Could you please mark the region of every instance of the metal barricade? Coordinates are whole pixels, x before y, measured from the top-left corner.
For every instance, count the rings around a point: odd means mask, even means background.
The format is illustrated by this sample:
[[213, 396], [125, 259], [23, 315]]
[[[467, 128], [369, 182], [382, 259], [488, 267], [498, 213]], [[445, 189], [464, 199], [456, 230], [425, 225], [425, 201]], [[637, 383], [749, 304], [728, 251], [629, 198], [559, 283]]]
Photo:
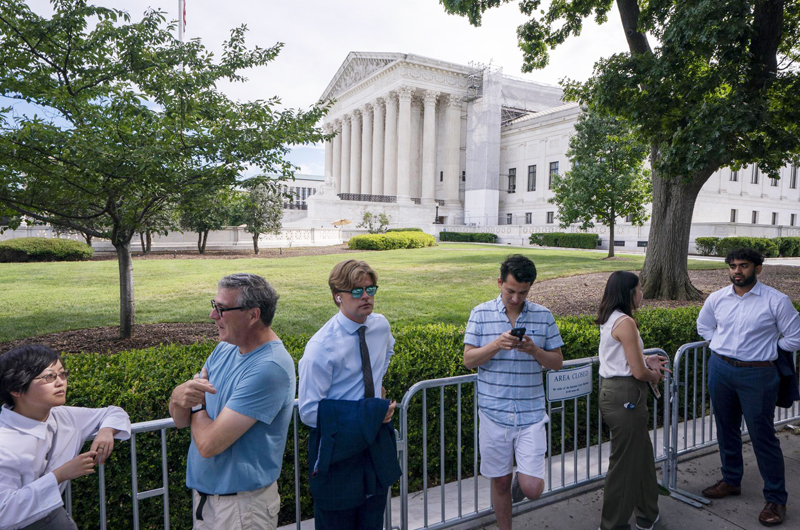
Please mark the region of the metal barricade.
[[[406, 530], [420, 528], [428, 530], [440, 530], [493, 514], [490, 499], [479, 499], [479, 490], [483, 490], [485, 498], [489, 488], [479, 488], [478, 455], [478, 431], [477, 374], [467, 375], [419, 382], [410, 388], [399, 405], [400, 425], [398, 444], [403, 472], [400, 487], [401, 529]], [[592, 425], [593, 401], [590, 393], [588, 396], [548, 404], [548, 446], [544, 497], [579, 487], [603, 479], [607, 465], [603, 464], [603, 440], [602, 417], [597, 407], [597, 426]], [[658, 400], [652, 400], [654, 454], [656, 462], [666, 461], [668, 454], [671, 415], [669, 408], [671, 383], [668, 372], [660, 406]], [[410, 522], [410, 479], [412, 471], [408, 460], [413, 450], [421, 453], [422, 520], [417, 524]], [[409, 424], [410, 410], [418, 395], [421, 402], [421, 440], [419, 445], [410, 439]], [[455, 415], [455, 457], [449, 455], [455, 464], [455, 472], [446, 473], [446, 424], [453, 430], [452, 420], [446, 416], [448, 410]], [[430, 453], [428, 445], [429, 415], [438, 423], [438, 455]], [[428, 485], [430, 458], [438, 459], [438, 480], [437, 493], [432, 496]], [[599, 366], [599, 357], [565, 361], [563, 368], [572, 368], [589, 364]], [[554, 464], [553, 427], [558, 424], [560, 461]], [[438, 497], [438, 516], [431, 522], [429, 496]], [[428, 393], [434, 389], [438, 406], [429, 407]], [[467, 390], [473, 399], [465, 408], [462, 399]], [[644, 353], [666, 355], [662, 349], [647, 349]], [[662, 442], [659, 446], [659, 417], [663, 423]], [[455, 495], [451, 502], [447, 500], [448, 487], [451, 494], [455, 487]], [[571, 432], [571, 448], [567, 442], [567, 432]], [[593, 443], [592, 436], [595, 427], [597, 438]], [[567, 422], [570, 409], [573, 414], [572, 420]], [[463, 449], [465, 445], [470, 450], [465, 456]], [[596, 389], [599, 377], [593, 380]], [[447, 390], [452, 394], [448, 403]], [[470, 416], [465, 425], [464, 416]], [[578, 424], [581, 414], [585, 418]], [[592, 471], [594, 461], [597, 467]], [[468, 439], [464, 439], [466, 429]]]
[[[669, 457], [665, 466], [666, 485], [671, 492], [672, 496], [695, 507], [701, 507], [710, 503], [707, 498], [677, 488], [678, 457], [718, 444], [713, 408], [707, 386], [708, 376], [708, 361], [712, 353], [706, 340], [682, 345], [678, 350], [673, 361], [673, 373], [670, 404], [672, 417], [670, 435], [672, 442], [668, 446]], [[790, 409], [776, 408], [774, 425], [781, 425], [800, 418], [800, 404], [796, 401]], [[793, 362], [797, 368], [798, 352], [793, 353]], [[741, 434], [746, 435], [748, 431], [743, 421]]]

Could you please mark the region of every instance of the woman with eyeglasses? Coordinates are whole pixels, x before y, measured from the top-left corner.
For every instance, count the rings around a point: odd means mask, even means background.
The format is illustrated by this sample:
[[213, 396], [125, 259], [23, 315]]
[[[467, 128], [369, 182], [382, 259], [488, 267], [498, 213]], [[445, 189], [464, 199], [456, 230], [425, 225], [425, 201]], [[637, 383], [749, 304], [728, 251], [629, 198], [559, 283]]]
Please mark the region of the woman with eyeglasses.
[[648, 429], [649, 413], [647, 403], [648, 383], [656, 384], [663, 379], [667, 358], [659, 355], [643, 356], [644, 345], [632, 314], [642, 301], [643, 296], [637, 275], [627, 271], [618, 271], [610, 274], [598, 312], [596, 323], [600, 325], [600, 344], [599, 348], [601, 384], [599, 406], [603, 419], [611, 430], [611, 452], [605, 484], [600, 530], [628, 529], [632, 512], [636, 514], [636, 528], [640, 530], [652, 529], [659, 519], [658, 498], [659, 494], [651, 442]]
[[[0, 528], [31, 530], [37, 529], [60, 530], [78, 528], [64, 509], [61, 496], [69, 480], [92, 474], [97, 464], [103, 464], [112, 452], [115, 439], [129, 439], [131, 427], [128, 415], [120, 407], [92, 408], [65, 406], [68, 372], [64, 367], [60, 355], [47, 346], [30, 345], [15, 348], [0, 356], [0, 398], [3, 402], [0, 418]], [[88, 452], [77, 454], [93, 432], [97, 432]]]

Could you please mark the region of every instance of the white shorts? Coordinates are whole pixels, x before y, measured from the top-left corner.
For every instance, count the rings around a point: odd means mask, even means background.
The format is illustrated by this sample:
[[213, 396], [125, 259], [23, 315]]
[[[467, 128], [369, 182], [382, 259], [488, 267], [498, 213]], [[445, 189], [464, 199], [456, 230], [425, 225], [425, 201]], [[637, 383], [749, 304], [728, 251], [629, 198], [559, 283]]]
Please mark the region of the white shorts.
[[208, 495], [202, 510], [203, 520], [196, 520], [196, 514], [200, 497], [196, 490], [192, 490], [193, 498], [193, 530], [273, 530], [277, 528], [280, 498], [276, 481], [269, 486], [252, 491], [242, 492], [231, 496]]
[[544, 458], [547, 451], [547, 442], [545, 426], [550, 421], [547, 415], [538, 423], [525, 427], [506, 427], [493, 422], [479, 409], [479, 447], [481, 459], [480, 473], [487, 478], [499, 478], [512, 474], [514, 459], [516, 459], [517, 471], [528, 476], [544, 479], [545, 463]]

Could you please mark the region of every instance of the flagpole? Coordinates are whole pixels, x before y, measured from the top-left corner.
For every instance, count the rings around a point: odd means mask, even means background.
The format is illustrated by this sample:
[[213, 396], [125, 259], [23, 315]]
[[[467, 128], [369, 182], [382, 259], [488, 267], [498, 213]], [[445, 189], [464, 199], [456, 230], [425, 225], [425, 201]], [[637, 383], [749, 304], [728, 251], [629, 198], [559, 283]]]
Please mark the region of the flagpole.
[[179, 42], [183, 42], [184, 23], [184, 19], [185, 5], [184, 4], [185, 0], [178, 0], [178, 38]]

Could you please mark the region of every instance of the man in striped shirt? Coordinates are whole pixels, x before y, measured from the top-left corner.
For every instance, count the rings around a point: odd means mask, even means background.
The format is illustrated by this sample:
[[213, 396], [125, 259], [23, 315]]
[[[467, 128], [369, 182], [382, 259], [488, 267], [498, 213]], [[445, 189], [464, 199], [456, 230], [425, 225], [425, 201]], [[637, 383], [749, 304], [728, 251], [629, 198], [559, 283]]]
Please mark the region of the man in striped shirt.
[[[536, 276], [535, 264], [527, 257], [517, 254], [510, 256], [502, 263], [498, 280], [499, 297], [479, 305], [472, 310], [465, 334], [464, 362], [467, 368], [478, 368], [479, 440], [481, 459], [480, 473], [492, 480], [492, 500], [500, 530], [511, 530], [512, 489], [514, 503], [526, 497], [534, 500], [540, 496], [544, 488], [544, 458], [547, 448], [545, 426], [549, 419], [546, 413], [542, 368], [559, 370], [563, 363], [561, 348], [563, 342], [550, 310], [526, 300]], [[516, 458], [517, 474], [512, 484], [513, 462]], [[514, 328], [525, 330], [511, 334]]]

